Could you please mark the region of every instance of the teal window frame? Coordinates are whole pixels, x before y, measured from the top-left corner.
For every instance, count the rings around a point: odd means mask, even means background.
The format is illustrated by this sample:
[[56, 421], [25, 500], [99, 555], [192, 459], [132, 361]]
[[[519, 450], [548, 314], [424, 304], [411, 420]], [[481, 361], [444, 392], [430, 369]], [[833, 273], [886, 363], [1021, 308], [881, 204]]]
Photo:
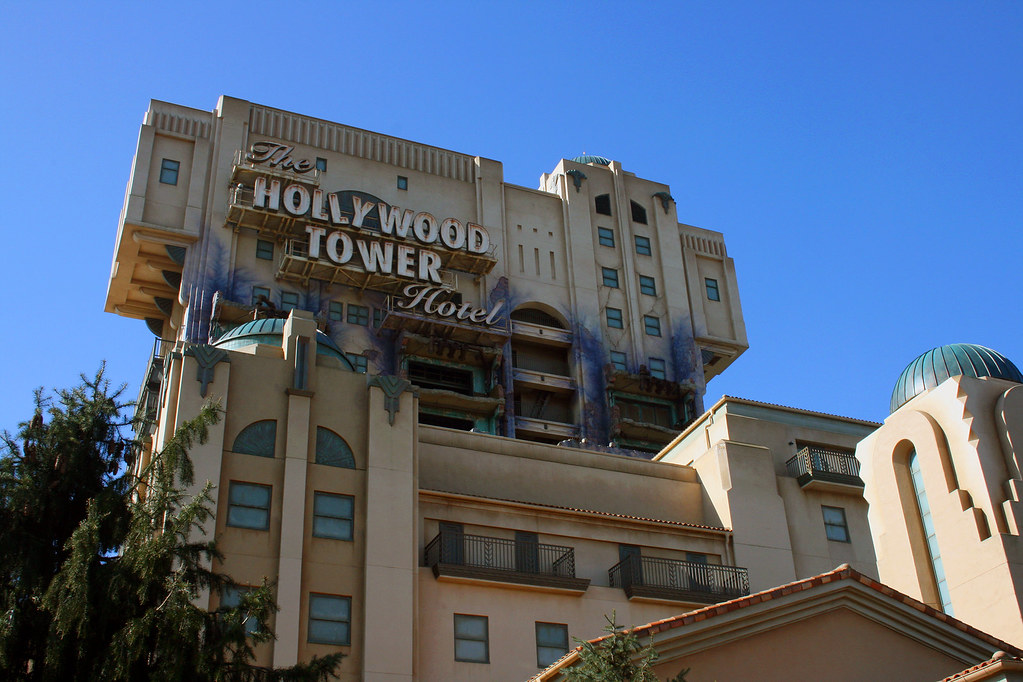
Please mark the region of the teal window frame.
[[605, 310], [605, 314], [607, 326], [610, 328], [624, 329], [623, 311], [617, 308], [607, 307]]
[[351, 324], [356, 324], [362, 326], [368, 326], [370, 318], [369, 307], [357, 304], [349, 303], [347, 307], [347, 322]]
[[159, 177], [159, 183], [177, 186], [178, 183], [180, 168], [180, 162], [172, 159], [162, 158], [161, 167]]
[[408, 177], [398, 175], [396, 182], [396, 186], [398, 190], [407, 191], [408, 189]]
[[276, 430], [277, 421], [272, 420], [261, 420], [251, 423], [239, 431], [232, 444], [232, 451], [237, 453], [268, 458], [275, 458]]
[[321, 465], [352, 469], [356, 468], [353, 451], [345, 439], [333, 431], [318, 425], [316, 433], [316, 438], [314, 462]]
[[272, 486], [238, 481], [230, 481], [228, 495], [228, 508], [226, 522], [226, 526], [245, 529], [265, 531], [269, 530], [270, 511], [272, 498]]
[[259, 286], [253, 286], [252, 288], [251, 305], [257, 305], [258, 300], [261, 295], [266, 297], [268, 301], [270, 300], [271, 292], [270, 288]]
[[659, 337], [662, 335], [660, 319], [657, 316], [645, 315], [643, 317], [644, 327], [646, 335]]
[[639, 275], [640, 292], [647, 295], [656, 296], [657, 294], [655, 278], [643, 275]]
[[614, 248], [615, 246], [615, 239], [613, 230], [605, 227], [597, 227], [598, 237], [598, 241], [599, 245]]
[[318, 593], [309, 593], [309, 613], [307, 633], [307, 641], [311, 643], [339, 646], [351, 646], [351, 597]]
[[351, 363], [356, 372], [366, 374], [368, 363], [365, 355], [353, 353], [347, 353], [346, 356]]
[[666, 364], [665, 360], [660, 358], [651, 357], [647, 359], [649, 363], [648, 368], [652, 377], [662, 379], [666, 379]]
[[327, 159], [320, 157], [316, 157], [315, 162], [315, 168], [324, 173], [327, 169]]
[[634, 238], [635, 248], [636, 254], [650, 256], [652, 253], [651, 241], [649, 237], [637, 235]]
[[257, 239], [256, 246], [256, 258], [264, 260], [273, 260], [275, 247], [274, 242], [267, 240]]
[[615, 369], [619, 371], [627, 371], [627, 357], [626, 353], [612, 350], [610, 353], [610, 362]]
[[340, 301], [329, 301], [328, 306], [328, 320], [339, 322], [344, 320], [344, 303]]
[[708, 300], [715, 301], [720, 301], [720, 293], [718, 281], [712, 278], [705, 278], [705, 287]]
[[314, 537], [352, 542], [354, 534], [354, 497], [347, 495], [315, 491], [314, 496], [312, 533]]
[[299, 307], [300, 299], [299, 293], [287, 291], [281, 291], [281, 304], [280, 309], [283, 311], [290, 311]]
[[612, 268], [603, 267], [601, 268], [602, 280], [602, 285], [612, 288], [619, 288], [619, 282], [618, 271]]

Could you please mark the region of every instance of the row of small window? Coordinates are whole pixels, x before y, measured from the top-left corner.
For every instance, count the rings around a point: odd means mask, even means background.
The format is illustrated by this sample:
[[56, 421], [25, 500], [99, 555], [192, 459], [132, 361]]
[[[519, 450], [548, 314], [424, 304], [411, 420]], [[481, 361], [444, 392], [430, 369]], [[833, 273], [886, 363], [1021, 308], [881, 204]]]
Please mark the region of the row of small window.
[[[363, 326], [370, 326], [371, 307], [351, 303], [347, 304], [347, 319], [345, 315], [345, 304], [340, 301], [329, 301], [328, 306], [328, 320], [333, 321], [342, 321]], [[281, 291], [280, 296], [280, 309], [286, 311], [298, 308], [300, 303], [300, 296], [297, 292]], [[268, 287], [254, 286], [252, 290], [251, 304], [256, 305], [260, 303], [260, 298], [271, 301], [271, 291]], [[372, 315], [373, 326], [378, 327], [382, 324], [386, 311], [381, 308], [372, 308]]]
[[[664, 359], [649, 357], [647, 367], [651, 376], [662, 379], [666, 379], [666, 363]], [[610, 351], [610, 361], [613, 367], [619, 371], [627, 371], [627, 358], [626, 353], [618, 351]]]
[[[598, 195], [594, 198], [595, 206], [595, 210], [597, 214], [611, 216], [612, 214], [610, 196], [609, 194]], [[647, 224], [647, 212], [645, 208], [638, 203], [630, 200], [631, 217], [633, 222], [643, 224]]]
[[[652, 253], [651, 241], [648, 237], [636, 235], [634, 238], [635, 249], [637, 254], [650, 256]], [[610, 228], [598, 227], [598, 243], [603, 246], [615, 248], [615, 240], [614, 233]]]
[[[617, 308], [607, 307], [605, 311], [607, 327], [611, 328], [624, 329], [624, 324], [623, 311]], [[659, 317], [644, 314], [643, 318], [644, 330], [647, 335], [661, 337], [661, 323]]]
[[[454, 653], [456, 662], [489, 663], [489, 622], [487, 616], [454, 614]], [[539, 622], [535, 622], [537, 667], [545, 668], [568, 652], [568, 628], [566, 624]]]
[[[256, 530], [269, 530], [272, 486], [245, 482], [231, 481], [229, 487], [226, 526]], [[348, 541], [353, 540], [354, 514], [354, 498], [348, 495], [320, 492], [314, 492], [312, 533], [314, 537]]]
[[[312, 643], [340, 646], [351, 646], [351, 597], [346, 596], [311, 593], [309, 597], [309, 612], [307, 640]], [[230, 587], [221, 591], [220, 606], [225, 609], [235, 608], [240, 605], [244, 594], [249, 589], [242, 587], [238, 588]], [[246, 632], [251, 635], [258, 630], [258, 621], [249, 618], [246, 622]]]
[[[243, 428], [235, 438], [231, 450], [236, 453], [269, 458], [275, 458], [276, 437], [276, 420], [268, 419], [254, 422]], [[356, 468], [354, 455], [348, 443], [339, 435], [331, 430], [317, 425], [314, 460], [316, 464], [352, 469]]]
[[[619, 277], [618, 271], [612, 268], [602, 267], [601, 270], [603, 285], [612, 288], [620, 288]], [[653, 296], [657, 295], [655, 278], [643, 275], [639, 275], [639, 281], [641, 293]]]

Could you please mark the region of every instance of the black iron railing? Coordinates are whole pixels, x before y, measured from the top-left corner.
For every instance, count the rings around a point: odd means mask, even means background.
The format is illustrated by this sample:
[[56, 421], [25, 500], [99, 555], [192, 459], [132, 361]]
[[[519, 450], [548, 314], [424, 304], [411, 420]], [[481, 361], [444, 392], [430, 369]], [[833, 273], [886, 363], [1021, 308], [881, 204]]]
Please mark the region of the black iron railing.
[[448, 565], [496, 571], [568, 578], [575, 578], [574, 548], [544, 544], [536, 542], [472, 535], [443, 530], [425, 547], [425, 564], [430, 567]]
[[134, 420], [137, 425], [147, 422], [146, 427], [150, 427], [158, 408], [163, 378], [165, 357], [161, 352], [161, 345], [163, 341], [156, 337], [146, 370], [141, 382], [139, 394], [135, 405]]
[[863, 486], [863, 482], [859, 477], [859, 464], [853, 453], [831, 450], [817, 447], [807, 446], [798, 451], [796, 455], [789, 459], [786, 464], [787, 471], [790, 476], [799, 479], [800, 485], [804, 485], [811, 480], [825, 480]]
[[624, 589], [629, 597], [640, 596], [712, 603], [728, 600], [749, 594], [748, 572], [746, 568], [652, 557], [629, 556], [608, 570], [610, 586]]

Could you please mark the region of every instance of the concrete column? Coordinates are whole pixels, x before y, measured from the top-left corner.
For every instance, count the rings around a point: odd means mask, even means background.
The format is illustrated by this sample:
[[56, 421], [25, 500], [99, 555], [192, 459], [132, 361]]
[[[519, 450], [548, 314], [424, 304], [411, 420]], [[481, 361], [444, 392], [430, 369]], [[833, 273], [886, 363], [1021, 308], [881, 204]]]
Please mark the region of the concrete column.
[[[415, 624], [419, 542], [416, 536], [418, 495], [417, 451], [417, 402], [410, 391], [398, 392], [398, 384], [389, 390], [376, 386], [368, 388], [369, 405], [366, 482], [365, 585], [363, 607], [363, 682], [412, 680], [415, 672]], [[388, 412], [387, 404], [389, 396], [398, 401], [396, 412]], [[379, 377], [389, 381], [395, 377]]]

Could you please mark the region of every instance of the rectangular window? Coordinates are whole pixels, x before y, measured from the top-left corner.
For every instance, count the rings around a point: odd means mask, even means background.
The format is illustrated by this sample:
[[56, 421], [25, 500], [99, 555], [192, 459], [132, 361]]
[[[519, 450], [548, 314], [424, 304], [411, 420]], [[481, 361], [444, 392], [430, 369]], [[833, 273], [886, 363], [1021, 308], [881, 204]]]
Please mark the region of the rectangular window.
[[408, 178], [405, 176], [397, 176], [397, 190], [408, 190]]
[[313, 529], [312, 533], [314, 537], [328, 538], [342, 540], [353, 540], [354, 498], [350, 496], [320, 492], [314, 492]]
[[644, 255], [652, 255], [651, 243], [649, 237], [639, 236], [635, 236], [635, 249], [637, 254]]
[[489, 663], [489, 651], [488, 618], [484, 616], [477, 616], [458, 614], [454, 614], [455, 660], [465, 662]]
[[662, 379], [666, 379], [666, 365], [665, 360], [658, 358], [651, 357], [649, 360], [649, 367], [650, 375], [656, 378]]
[[657, 295], [655, 279], [652, 277], [640, 275], [639, 277], [640, 289], [641, 293], [648, 295], [655, 296]]
[[601, 267], [602, 275], [602, 282], [604, 286], [615, 288], [619, 288], [619, 284], [618, 273], [616, 269]]
[[566, 624], [535, 622], [536, 636], [537, 664], [539, 668], [545, 668], [568, 652], [568, 629]]
[[351, 604], [351, 598], [339, 596], [311, 593], [309, 602], [308, 641], [312, 643], [317, 643], [344, 646], [350, 646]]
[[610, 228], [598, 227], [598, 241], [601, 246], [614, 247], [615, 245], [614, 233]]
[[356, 372], [361, 373], [367, 373], [367, 359], [364, 355], [352, 353], [348, 353], [346, 356], [352, 364]]
[[269, 521], [272, 486], [231, 481], [229, 488], [229, 503], [227, 517], [227, 526], [263, 530], [269, 529]]
[[269, 303], [270, 289], [265, 287], [254, 286], [252, 289], [252, 295], [251, 304], [256, 305], [260, 303], [260, 297], [264, 298], [266, 303]]
[[618, 371], [627, 371], [627, 365], [626, 367], [627, 358], [626, 353], [617, 351], [610, 351], [610, 360], [613, 367]]
[[289, 311], [298, 307], [299, 303], [299, 295], [294, 292], [281, 292], [281, 309], [285, 311]]
[[163, 159], [162, 161], [159, 179], [160, 183], [172, 185], [177, 185], [179, 172], [180, 163], [177, 161], [169, 159]]
[[382, 326], [385, 317], [387, 312], [385, 308], [373, 308], [373, 327], [378, 328]]
[[661, 327], [659, 318], [645, 314], [643, 317], [645, 332], [647, 335], [661, 337]]
[[330, 301], [328, 304], [328, 319], [331, 321], [342, 321], [343, 319], [344, 304], [339, 301]]
[[610, 194], [602, 194], [604, 195], [599, 195], [594, 198], [595, 204], [595, 210], [597, 214], [612, 216], [611, 209]]
[[327, 169], [327, 160], [321, 157], [317, 157], [315, 161], [315, 168], [320, 171], [324, 173]]
[[623, 321], [622, 310], [615, 308], [608, 307], [606, 310], [606, 319], [608, 327], [621, 329], [624, 328]]
[[368, 307], [355, 304], [348, 304], [347, 323], [356, 324], [364, 326], [368, 326], [369, 322], [369, 309]]
[[636, 202], [631, 200], [631, 208], [632, 220], [637, 223], [643, 224], [647, 224], [647, 216], [646, 209]]
[[256, 246], [256, 258], [267, 260], [272, 260], [274, 255], [274, 243], [266, 240], [258, 239]]
[[822, 506], [822, 510], [826, 534], [828, 540], [848, 543], [850, 540], [844, 509], [836, 507]]
[[720, 297], [717, 279], [705, 278], [705, 282], [707, 297], [710, 300], [715, 301], [719, 301]]
[[[250, 591], [250, 588], [239, 586], [234, 586], [228, 585], [223, 588], [221, 592], [220, 603], [220, 610], [226, 610], [233, 609], [240, 606], [244, 595]], [[249, 613], [245, 613], [245, 631], [247, 635], [252, 635], [259, 631], [259, 621]]]

